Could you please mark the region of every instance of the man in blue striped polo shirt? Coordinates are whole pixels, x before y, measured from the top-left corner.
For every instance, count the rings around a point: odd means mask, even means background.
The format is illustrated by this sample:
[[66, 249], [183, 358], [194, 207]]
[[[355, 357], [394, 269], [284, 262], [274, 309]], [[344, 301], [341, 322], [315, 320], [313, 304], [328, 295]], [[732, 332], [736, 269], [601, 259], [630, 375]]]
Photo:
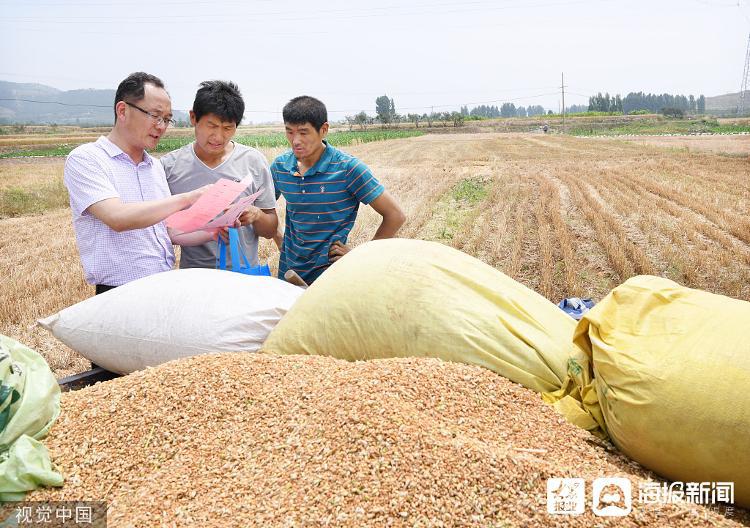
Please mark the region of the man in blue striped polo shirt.
[[275, 240], [280, 249], [279, 277], [283, 278], [287, 270], [293, 270], [309, 284], [324, 272], [330, 265], [348, 252], [347, 238], [354, 224], [360, 203], [368, 204], [383, 217], [373, 239], [392, 238], [406, 219], [398, 203], [360, 160], [329, 145], [325, 140], [329, 127], [326, 107], [320, 100], [307, 96], [299, 96], [289, 101], [282, 110], [287, 139], [292, 150], [276, 158], [271, 167], [277, 199], [282, 194], [286, 201], [286, 216], [283, 237], [278, 232]]

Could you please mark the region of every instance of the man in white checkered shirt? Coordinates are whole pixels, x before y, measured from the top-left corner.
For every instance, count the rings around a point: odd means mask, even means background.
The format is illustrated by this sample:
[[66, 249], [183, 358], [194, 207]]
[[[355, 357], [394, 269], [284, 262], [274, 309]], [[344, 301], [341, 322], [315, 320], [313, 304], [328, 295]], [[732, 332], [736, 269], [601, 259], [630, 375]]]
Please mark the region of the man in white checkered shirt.
[[167, 229], [164, 218], [191, 205], [200, 197], [208, 186], [183, 194], [171, 195], [162, 165], [145, 150], [155, 148], [172, 120], [171, 100], [161, 80], [150, 74], [138, 72], [130, 75], [118, 87], [114, 103], [115, 123], [111, 132], [94, 142], [78, 146], [67, 157], [64, 170], [64, 181], [69, 193], [76, 239], [87, 283], [96, 285], [96, 294], [146, 276], [172, 269], [175, 259], [172, 244], [191, 245], [204, 243], [216, 236], [214, 232], [180, 234]]

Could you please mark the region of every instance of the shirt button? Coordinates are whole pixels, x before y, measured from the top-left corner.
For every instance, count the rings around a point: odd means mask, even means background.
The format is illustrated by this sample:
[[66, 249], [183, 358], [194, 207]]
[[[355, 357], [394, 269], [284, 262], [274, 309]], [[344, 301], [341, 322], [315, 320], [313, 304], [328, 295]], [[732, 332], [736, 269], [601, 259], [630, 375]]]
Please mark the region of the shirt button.
[[303, 195], [305, 192], [304, 188], [302, 191]]

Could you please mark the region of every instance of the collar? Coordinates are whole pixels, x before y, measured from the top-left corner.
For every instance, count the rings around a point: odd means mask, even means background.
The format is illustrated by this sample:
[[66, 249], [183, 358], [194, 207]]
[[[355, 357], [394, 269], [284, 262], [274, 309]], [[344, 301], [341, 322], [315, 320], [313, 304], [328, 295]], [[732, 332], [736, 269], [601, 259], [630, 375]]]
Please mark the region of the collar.
[[195, 150], [196, 140], [189, 144], [190, 151], [192, 154], [194, 159], [200, 163], [206, 168], [212, 171], [217, 170], [232, 159], [235, 155], [237, 148], [238, 143], [232, 140], [229, 141], [233, 144], [233, 148], [228, 157], [225, 159], [215, 167], [209, 167], [197, 154]]
[[[123, 150], [106, 137], [101, 135], [95, 143], [102, 148], [111, 158], [114, 158], [121, 155], [126, 155]], [[148, 152], [144, 150], [143, 164], [144, 163], [151, 165], [153, 161], [152, 156]]]
[[[309, 175], [320, 172], [325, 172], [333, 157], [335, 148], [329, 145], [327, 141], [323, 140], [325, 148], [318, 161], [306, 171], [306, 176]], [[298, 170], [298, 161], [293, 152], [293, 150], [285, 167], [286, 170], [292, 174]]]

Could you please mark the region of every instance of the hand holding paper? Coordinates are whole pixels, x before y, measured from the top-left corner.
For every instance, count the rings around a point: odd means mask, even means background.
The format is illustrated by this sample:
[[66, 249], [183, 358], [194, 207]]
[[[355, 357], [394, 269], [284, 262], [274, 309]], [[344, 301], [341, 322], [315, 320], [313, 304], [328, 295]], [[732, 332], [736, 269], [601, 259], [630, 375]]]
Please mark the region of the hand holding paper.
[[205, 192], [191, 207], [173, 214], [166, 218], [167, 226], [182, 233], [188, 233], [201, 230], [211, 230], [223, 227], [233, 227], [239, 217], [248, 206], [252, 205], [260, 194], [261, 190], [234, 203], [236, 199], [252, 182], [252, 175], [239, 182], [222, 179]]
[[263, 210], [253, 205], [251, 205], [243, 211], [238, 219], [239, 225], [252, 225], [256, 221], [261, 218], [264, 214]]

